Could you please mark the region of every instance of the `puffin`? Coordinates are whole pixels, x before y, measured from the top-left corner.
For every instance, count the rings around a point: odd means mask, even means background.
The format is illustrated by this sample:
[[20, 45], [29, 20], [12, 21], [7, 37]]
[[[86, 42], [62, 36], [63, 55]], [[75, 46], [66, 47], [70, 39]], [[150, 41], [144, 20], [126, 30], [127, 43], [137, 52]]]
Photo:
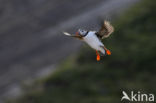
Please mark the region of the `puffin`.
[[105, 20], [102, 24], [101, 29], [100, 27], [99, 31], [89, 31], [81, 29], [77, 29], [79, 30], [75, 33], [77, 34], [71, 34], [67, 32], [62, 32], [66, 35], [71, 37], [78, 38], [78, 39], [83, 41], [89, 45], [90, 47], [96, 51], [96, 60], [99, 61], [100, 61], [100, 56], [108, 55], [112, 55], [111, 54], [110, 50], [106, 48], [102, 41], [102, 39], [104, 39], [110, 36], [110, 33], [111, 35], [114, 31], [114, 27], [110, 24], [110, 22]]

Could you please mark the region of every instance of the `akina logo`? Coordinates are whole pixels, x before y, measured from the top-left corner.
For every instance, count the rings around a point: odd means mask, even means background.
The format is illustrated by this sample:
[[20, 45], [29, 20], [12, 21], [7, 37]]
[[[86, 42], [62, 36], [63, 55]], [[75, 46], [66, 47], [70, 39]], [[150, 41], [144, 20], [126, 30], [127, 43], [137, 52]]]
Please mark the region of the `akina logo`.
[[135, 93], [134, 91], [131, 91], [129, 95], [124, 91], [122, 91], [123, 97], [122, 95], [121, 101], [126, 100], [133, 102], [133, 101], [146, 102], [151, 102], [155, 101], [155, 99], [154, 94], [150, 93], [149, 94], [143, 93], [142, 93], [139, 91]]

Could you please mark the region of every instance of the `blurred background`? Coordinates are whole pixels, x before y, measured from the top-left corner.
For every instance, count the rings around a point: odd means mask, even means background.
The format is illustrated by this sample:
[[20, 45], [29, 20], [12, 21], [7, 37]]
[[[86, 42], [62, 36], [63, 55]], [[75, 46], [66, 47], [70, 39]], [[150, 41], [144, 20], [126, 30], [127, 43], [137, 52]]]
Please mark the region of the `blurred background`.
[[[77, 103], [121, 103], [122, 91], [129, 93], [132, 91], [144, 93], [151, 93], [156, 94], [156, 47], [155, 43], [156, 39], [156, 1], [152, 0], [84, 0], [36, 0], [0, 0], [0, 59], [0, 103]], [[103, 41], [107, 48], [111, 49], [112, 55], [110, 56], [104, 56], [100, 62], [96, 61], [95, 51], [93, 50], [85, 44], [72, 38], [67, 37], [62, 34], [63, 30], [74, 34], [79, 28], [90, 30], [98, 30], [100, 27], [100, 21], [107, 20], [111, 22], [115, 29], [115, 32], [108, 38]]]

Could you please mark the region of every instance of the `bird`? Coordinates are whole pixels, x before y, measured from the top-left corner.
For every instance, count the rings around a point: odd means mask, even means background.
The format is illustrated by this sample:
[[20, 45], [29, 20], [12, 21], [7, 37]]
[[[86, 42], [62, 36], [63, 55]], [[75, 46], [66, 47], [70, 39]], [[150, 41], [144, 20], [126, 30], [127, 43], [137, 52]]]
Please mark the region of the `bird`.
[[111, 54], [110, 50], [106, 48], [104, 44], [102, 43], [102, 39], [109, 37], [111, 33], [112, 34], [114, 32], [114, 28], [110, 23], [109, 21], [104, 20], [104, 22], [102, 24], [101, 29], [100, 27], [99, 31], [89, 31], [81, 29], [77, 29], [79, 30], [74, 34], [71, 34], [67, 32], [62, 32], [66, 35], [71, 37], [78, 38], [78, 39], [83, 41], [87, 43], [90, 47], [96, 51], [96, 60], [99, 61], [100, 61], [100, 56], [107, 55], [111, 55]]

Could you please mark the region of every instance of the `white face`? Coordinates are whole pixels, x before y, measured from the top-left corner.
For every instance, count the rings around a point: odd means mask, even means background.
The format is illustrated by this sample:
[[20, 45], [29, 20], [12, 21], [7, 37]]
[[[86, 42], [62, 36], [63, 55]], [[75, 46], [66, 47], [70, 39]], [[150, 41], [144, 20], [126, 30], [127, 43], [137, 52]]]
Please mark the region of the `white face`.
[[85, 30], [80, 29], [77, 31], [81, 34], [79, 35], [84, 35], [88, 32]]

